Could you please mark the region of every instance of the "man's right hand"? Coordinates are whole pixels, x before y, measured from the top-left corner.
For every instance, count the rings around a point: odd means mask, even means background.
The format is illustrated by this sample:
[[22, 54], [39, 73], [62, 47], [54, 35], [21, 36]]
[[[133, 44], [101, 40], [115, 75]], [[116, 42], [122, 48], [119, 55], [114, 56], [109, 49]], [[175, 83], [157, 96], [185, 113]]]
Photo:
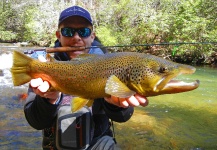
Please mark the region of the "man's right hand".
[[[51, 91], [53, 92], [48, 91], [50, 87], [50, 85], [48, 81], [44, 81], [40, 78], [36, 78], [38, 79], [33, 79], [30, 81], [30, 85], [32, 88], [34, 93], [42, 97], [49, 99], [48, 101], [52, 104], [55, 104], [56, 100], [57, 101], [61, 94], [61, 92], [57, 91]], [[38, 56], [39, 61], [43, 62], [47, 62], [46, 58], [42, 57], [44, 56], [39, 55], [39, 58]]]
[[51, 87], [50, 86], [49, 82], [45, 81], [44, 81], [40, 78], [36, 78], [38, 79], [33, 79], [30, 81], [30, 85], [32, 88], [34, 93], [42, 97], [50, 99], [48, 100], [51, 104], [55, 104], [55, 103], [58, 99], [61, 93], [62, 92], [56, 91], [49, 91], [47, 90]]

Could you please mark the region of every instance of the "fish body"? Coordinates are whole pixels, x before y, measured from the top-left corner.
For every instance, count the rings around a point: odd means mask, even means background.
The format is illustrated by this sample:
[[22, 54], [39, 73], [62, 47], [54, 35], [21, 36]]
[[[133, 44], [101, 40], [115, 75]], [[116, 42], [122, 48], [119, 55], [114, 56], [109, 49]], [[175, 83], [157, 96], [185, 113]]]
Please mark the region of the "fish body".
[[24, 84], [35, 78], [41, 78], [49, 82], [53, 88], [64, 93], [80, 97], [82, 99], [91, 100], [104, 97], [111, 95], [123, 98], [131, 96], [137, 93], [146, 97], [159, 95], [176, 93], [188, 91], [196, 89], [199, 85], [199, 80], [191, 83], [187, 83], [179, 81], [172, 81], [173, 78], [181, 74], [190, 74], [194, 73], [196, 69], [192, 66], [175, 63], [156, 56], [142, 53], [129, 52], [111, 53], [103, 55], [86, 54], [82, 54], [70, 61], [59, 61], [41, 62], [31, 58], [17, 51], [13, 51], [13, 65], [11, 69], [12, 77], [14, 85], [17, 86]]

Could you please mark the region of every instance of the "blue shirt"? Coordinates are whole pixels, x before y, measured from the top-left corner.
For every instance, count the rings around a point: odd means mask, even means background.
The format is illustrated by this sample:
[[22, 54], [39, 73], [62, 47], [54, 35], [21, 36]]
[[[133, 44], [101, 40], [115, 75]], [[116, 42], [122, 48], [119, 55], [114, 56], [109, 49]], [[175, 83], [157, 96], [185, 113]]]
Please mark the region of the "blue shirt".
[[88, 53], [91, 54], [96, 54], [103, 55], [105, 53], [99, 48], [91, 48]]

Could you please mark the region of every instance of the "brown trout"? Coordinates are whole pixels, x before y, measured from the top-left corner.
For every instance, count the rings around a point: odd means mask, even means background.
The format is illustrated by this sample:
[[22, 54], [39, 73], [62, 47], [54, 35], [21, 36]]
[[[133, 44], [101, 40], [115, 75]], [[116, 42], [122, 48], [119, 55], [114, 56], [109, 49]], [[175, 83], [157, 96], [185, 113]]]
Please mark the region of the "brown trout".
[[122, 98], [130, 97], [136, 93], [147, 97], [150, 96], [155, 96], [163, 94], [169, 94], [190, 91], [195, 89], [200, 85], [198, 80], [188, 83], [182, 81], [172, 80], [172, 79], [181, 74], [190, 74], [194, 73], [196, 69], [192, 66], [175, 63], [156, 56], [142, 53], [130, 52], [113, 53], [102, 55], [86, 54], [82, 54], [70, 61], [59, 61], [41, 62], [31, 58], [17, 51], [13, 51], [13, 65], [11, 69], [12, 77], [14, 86], [18, 86], [26, 83], [35, 78], [41, 78], [44, 80], [49, 81], [51, 87], [66, 94], [77, 96], [77, 98], [73, 99], [72, 112], [76, 111], [85, 105], [90, 106], [94, 99], [98, 98], [107, 97], [111, 95]]

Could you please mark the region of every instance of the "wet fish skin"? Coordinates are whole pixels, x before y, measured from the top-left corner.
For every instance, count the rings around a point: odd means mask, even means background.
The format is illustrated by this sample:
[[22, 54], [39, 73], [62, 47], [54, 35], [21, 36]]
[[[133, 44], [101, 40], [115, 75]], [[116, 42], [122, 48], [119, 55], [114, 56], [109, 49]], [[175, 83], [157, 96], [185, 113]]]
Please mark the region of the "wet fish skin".
[[188, 91], [196, 89], [199, 85], [199, 81], [188, 83], [183, 82], [179, 87], [178, 80], [175, 85], [170, 84], [168, 87], [166, 85], [170, 83], [175, 76], [182, 74], [190, 74], [194, 73], [196, 69], [192, 66], [175, 63], [152, 55], [142, 53], [128, 52], [113, 53], [104, 55], [82, 54], [70, 61], [62, 61], [40, 62], [25, 55], [17, 51], [13, 51], [13, 65], [11, 69], [12, 76], [14, 85], [17, 86], [24, 84], [35, 78], [41, 78], [49, 82], [53, 88], [64, 93], [79, 96], [78, 101], [85, 103], [89, 100], [113, 95], [119, 97], [128, 97], [136, 93], [147, 97], [150, 96], [154, 96], [164, 94], [169, 94]]

